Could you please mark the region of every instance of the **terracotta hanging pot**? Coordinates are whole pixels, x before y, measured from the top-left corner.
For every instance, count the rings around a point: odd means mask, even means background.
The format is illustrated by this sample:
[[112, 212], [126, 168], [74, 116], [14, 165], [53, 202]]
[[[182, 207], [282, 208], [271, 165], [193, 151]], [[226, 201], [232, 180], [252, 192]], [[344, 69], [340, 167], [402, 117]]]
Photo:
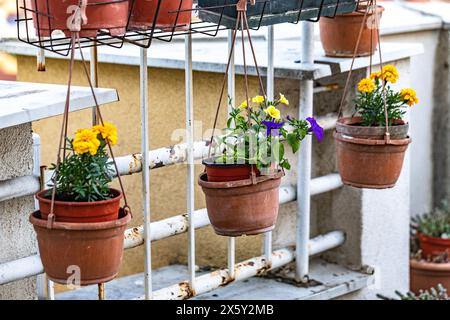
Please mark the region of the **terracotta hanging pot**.
[[127, 224], [131, 218], [129, 213], [125, 210], [121, 210], [119, 218], [113, 221], [92, 223], [76, 223], [54, 222], [50, 229], [47, 225], [47, 220], [42, 219], [39, 210], [30, 215], [30, 221], [33, 225], [37, 236], [40, 256], [47, 276], [52, 280], [61, 284], [67, 284], [74, 280], [80, 280], [79, 285], [86, 285], [106, 282], [113, 279], [118, 273], [122, 259], [123, 253], [124, 232]]
[[[93, 202], [81, 202], [59, 201], [58, 200], [54, 202], [54, 214], [57, 222], [84, 223], [115, 221], [118, 217], [120, 206], [120, 202], [123, 197], [121, 190], [111, 189], [111, 193], [114, 197], [111, 199]], [[37, 193], [36, 196], [39, 202], [41, 217], [46, 220], [50, 213], [51, 205], [51, 197], [46, 195], [52, 190], [45, 190]]]
[[400, 175], [406, 150], [411, 140], [407, 135], [408, 129], [408, 125], [401, 120], [395, 121], [389, 129], [391, 136], [391, 144], [386, 144], [384, 139], [385, 127], [370, 127], [360, 126], [361, 118], [357, 117], [351, 118], [340, 118], [337, 123], [334, 135], [336, 142], [336, 153], [338, 170], [344, 183], [355, 187], [366, 188], [381, 189], [393, 187], [397, 181]]
[[209, 181], [206, 173], [201, 174], [198, 181], [206, 197], [206, 205], [210, 221], [216, 233], [220, 235], [234, 237], [244, 235], [254, 235], [266, 232], [273, 229], [277, 220], [279, 204], [279, 186], [284, 172], [279, 171], [274, 175], [257, 177], [254, 185], [251, 179], [223, 182], [215, 182]]
[[[100, 29], [106, 29], [114, 36], [122, 35], [125, 33], [129, 15], [129, 0], [88, 0], [86, 15], [88, 20], [87, 24], [83, 25], [79, 35], [82, 37], [95, 37]], [[31, 10], [37, 10], [38, 14], [33, 14], [33, 21], [37, 36], [49, 37], [54, 30], [60, 30], [64, 32], [65, 36], [71, 36], [67, 26], [68, 19], [73, 15], [73, 11], [68, 10], [69, 6], [77, 6], [80, 0], [31, 0]]]
[[420, 243], [420, 247], [422, 251], [422, 257], [425, 259], [436, 256], [440, 255], [446, 252], [450, 254], [450, 239], [443, 239], [441, 238], [428, 236], [419, 232], [417, 233]]
[[449, 292], [450, 288], [450, 263], [435, 263], [427, 262], [423, 260], [419, 261], [411, 258], [410, 263], [410, 288], [414, 293], [419, 294], [419, 290], [428, 290], [433, 287], [435, 287], [439, 284], [442, 284]]
[[157, 14], [155, 27], [164, 30], [176, 28], [174, 30], [185, 30], [189, 28], [192, 14], [193, 0], [135, 0], [134, 7], [131, 14], [129, 26], [129, 29], [134, 30], [146, 30], [152, 28], [156, 16]]
[[[364, 19], [365, 6], [360, 6], [358, 11], [337, 16], [334, 18], [323, 17], [319, 22], [320, 30], [320, 38], [326, 55], [333, 57], [353, 57], [358, 39], [360, 29]], [[372, 55], [376, 51], [378, 40], [378, 34], [379, 30], [375, 28], [371, 30], [370, 26], [375, 26], [375, 12], [372, 10], [368, 12], [361, 36], [360, 42], [356, 52], [356, 57]], [[384, 10], [383, 6], [377, 6], [376, 12], [380, 19]]]

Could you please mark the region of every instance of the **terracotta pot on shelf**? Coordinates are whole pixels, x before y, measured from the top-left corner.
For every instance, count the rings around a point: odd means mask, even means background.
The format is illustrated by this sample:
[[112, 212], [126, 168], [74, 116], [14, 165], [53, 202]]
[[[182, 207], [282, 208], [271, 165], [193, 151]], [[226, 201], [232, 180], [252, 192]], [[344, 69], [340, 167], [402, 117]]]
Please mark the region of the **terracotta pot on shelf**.
[[450, 239], [443, 239], [441, 238], [428, 236], [419, 232], [417, 234], [420, 243], [420, 247], [422, 251], [422, 257], [425, 259], [439, 255], [446, 252], [450, 254]]
[[[360, 6], [359, 11], [336, 16], [335, 18], [330, 18], [324, 17], [319, 21], [321, 42], [327, 56], [336, 57], [353, 57], [361, 26], [364, 18], [365, 6]], [[378, 40], [378, 29], [371, 29], [369, 25], [375, 25], [375, 12], [372, 10], [368, 12], [358, 48], [355, 55], [359, 57], [372, 55], [376, 51]], [[384, 10], [383, 6], [377, 6], [376, 13], [380, 19]]]
[[[190, 27], [193, 4], [193, 0], [135, 0], [134, 6], [131, 13], [129, 29], [134, 30], [146, 30], [151, 29], [156, 18], [155, 27], [166, 31], [175, 30], [186, 30]], [[157, 14], [158, 5], [160, 7]]]
[[206, 173], [201, 174], [198, 181], [205, 195], [208, 215], [215, 232], [220, 235], [234, 237], [244, 235], [254, 235], [266, 232], [273, 229], [277, 220], [279, 204], [279, 187], [283, 174], [281, 170], [275, 174], [270, 176], [261, 176], [256, 178], [255, 184], [249, 179], [235, 181], [219, 182], [212, 182], [208, 180]]
[[348, 185], [361, 188], [383, 189], [393, 187], [397, 181], [400, 175], [406, 150], [411, 140], [407, 135], [408, 131], [408, 125], [401, 120], [395, 121], [393, 126], [389, 127], [392, 144], [385, 144], [384, 135], [385, 131], [385, 127], [366, 127], [359, 125], [362, 118], [356, 117], [351, 118], [342, 118], [338, 120], [334, 136], [336, 143], [336, 154], [338, 170], [343, 182]]
[[[129, 0], [88, 0], [88, 5], [86, 10], [86, 14], [88, 21], [86, 25], [82, 25], [80, 33], [80, 37], [95, 37], [100, 29], [107, 29], [114, 37], [125, 34], [129, 15]], [[67, 26], [67, 21], [73, 14], [72, 10], [68, 12], [68, 7], [72, 5], [78, 6], [80, 0], [31, 0], [31, 10], [37, 10], [38, 14], [33, 13], [33, 21], [37, 36], [49, 37], [54, 30], [60, 30], [64, 32], [65, 36], [71, 36]]]
[[[121, 191], [114, 189], [110, 189], [112, 194], [114, 195], [114, 198], [106, 200], [93, 202], [79, 202], [59, 201], [55, 201], [54, 208], [55, 220], [58, 222], [83, 223], [114, 221], [118, 218], [120, 206], [120, 202], [123, 196]], [[37, 193], [36, 197], [39, 202], [41, 218], [46, 220], [50, 213], [51, 205], [51, 198], [45, 195], [50, 191], [48, 190], [44, 190]]]
[[450, 292], [450, 263], [435, 263], [427, 262], [422, 260], [420, 261], [411, 258], [410, 263], [410, 288], [414, 293], [419, 294], [419, 290], [428, 290], [433, 287], [435, 287], [439, 284], [441, 284]]
[[39, 211], [30, 214], [30, 221], [33, 225], [37, 235], [40, 257], [47, 276], [53, 281], [62, 284], [68, 284], [68, 280], [79, 280], [81, 283], [69, 283], [73, 284], [86, 285], [106, 282], [115, 278], [118, 273], [122, 259], [123, 253], [124, 232], [127, 224], [131, 218], [127, 211], [121, 209], [119, 218], [113, 221], [90, 223], [76, 223], [54, 222], [50, 229], [47, 225], [47, 220], [42, 219]]

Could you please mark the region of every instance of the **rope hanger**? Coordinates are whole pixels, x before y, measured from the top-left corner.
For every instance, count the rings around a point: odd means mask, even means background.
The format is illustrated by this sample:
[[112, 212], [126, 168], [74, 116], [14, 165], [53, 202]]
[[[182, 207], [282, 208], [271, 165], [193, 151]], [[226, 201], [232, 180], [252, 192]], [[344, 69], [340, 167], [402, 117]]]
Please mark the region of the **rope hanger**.
[[[376, 41], [378, 45], [379, 61], [381, 76], [383, 73], [383, 64], [380, 34], [380, 21], [377, 10], [378, 9], [377, 0], [370, 0], [366, 6], [363, 19], [360, 28], [352, 59], [351, 65], [349, 70], [339, 108], [338, 115], [338, 120], [343, 117], [343, 113], [342, 109], [346, 99], [353, 70], [357, 54], [365, 25], [368, 22], [367, 17], [371, 11], [375, 18], [375, 29], [378, 30]], [[385, 118], [385, 130], [384, 143], [380, 142], [376, 144], [396, 144], [390, 139], [389, 124], [387, 102], [386, 83], [382, 80], [382, 87], [383, 103]], [[369, 59], [369, 72], [372, 73], [373, 61], [373, 56], [372, 52], [373, 48], [373, 36], [374, 30], [373, 25], [369, 26], [371, 34], [370, 37], [371, 38], [370, 45], [371, 53]]]
[[[66, 142], [68, 137], [67, 133], [68, 129], [70, 106], [70, 99], [74, 65], [75, 59], [75, 50], [78, 45], [79, 53], [80, 53], [83, 70], [88, 82], [95, 105], [95, 109], [100, 124], [104, 126], [104, 122], [100, 108], [91, 79], [89, 73], [81, 46], [80, 37], [81, 25], [87, 24], [87, 18], [85, 15], [87, 0], [80, 0], [78, 7], [73, 10], [75, 6], [70, 6], [74, 13], [67, 21], [67, 26], [71, 33], [71, 44], [68, 85], [62, 123], [58, 145], [57, 160], [54, 176], [52, 177], [53, 183], [52, 189], [50, 213], [47, 220], [47, 228], [51, 229], [56, 218], [54, 213], [54, 209], [56, 194], [56, 180], [60, 166], [63, 160], [66, 159], [67, 151], [67, 147]], [[109, 139], [106, 139], [106, 143], [108, 147], [123, 196], [124, 202], [123, 209], [131, 214], [131, 210], [129, 206], [121, 177], [120, 176], [117, 163]]]

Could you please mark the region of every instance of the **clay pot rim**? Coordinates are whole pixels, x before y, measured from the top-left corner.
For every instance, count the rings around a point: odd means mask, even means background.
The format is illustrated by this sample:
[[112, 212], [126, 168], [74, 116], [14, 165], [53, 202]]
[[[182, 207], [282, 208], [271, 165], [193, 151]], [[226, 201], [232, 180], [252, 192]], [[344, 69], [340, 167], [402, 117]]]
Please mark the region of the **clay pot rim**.
[[[215, 189], [226, 189], [242, 187], [253, 185], [252, 179], [248, 178], [248, 179], [232, 181], [216, 182], [207, 181], [207, 173], [203, 172], [198, 179], [198, 183], [202, 188]], [[264, 175], [256, 177], [256, 184], [264, 182], [270, 180], [275, 180], [280, 179], [284, 176], [284, 172], [282, 170], [278, 170], [277, 173], [269, 175]]]
[[383, 146], [402, 146], [410, 144], [412, 140], [409, 136], [405, 138], [401, 139], [391, 139], [391, 143], [387, 143], [386, 140], [382, 139], [357, 138], [352, 136], [343, 134], [335, 131], [334, 133], [333, 131], [333, 137], [337, 140], [341, 142], [351, 143], [356, 144], [362, 145]]
[[420, 238], [428, 242], [437, 243], [450, 246], [450, 239], [446, 239], [438, 237], [430, 236], [425, 234], [418, 231], [417, 230], [417, 235], [419, 238], [419, 240], [421, 240]]
[[[337, 120], [337, 122], [340, 126], [349, 127], [355, 127], [352, 125], [360, 123], [362, 121], [362, 117], [358, 116], [354, 116], [352, 117], [342, 117]], [[409, 126], [409, 123], [407, 122], [402, 119], [394, 119], [393, 121], [395, 125], [389, 127], [396, 127]], [[381, 126], [374, 126], [372, 127], [365, 127], [368, 128], [385, 128]]]
[[444, 263], [437, 263], [429, 262], [424, 260], [410, 259], [410, 267], [416, 269], [431, 271], [450, 272], [450, 262]]
[[[121, 213], [124, 214], [121, 218], [112, 221], [98, 222], [84, 222], [80, 223], [58, 222], [56, 221], [52, 223], [52, 229], [61, 230], [86, 231], [92, 230], [90, 231], [109, 229], [114, 229], [126, 225], [131, 219], [131, 215], [129, 211], [120, 208]], [[47, 220], [41, 219], [40, 216], [40, 212], [39, 210], [30, 214], [29, 220], [34, 226], [47, 229]]]
[[[85, 202], [67, 201], [54, 200], [55, 205], [76, 206], [76, 207], [87, 206], [101, 206], [113, 203], [119, 200], [120, 201], [123, 197], [123, 195], [121, 191], [113, 188], [109, 188], [111, 192], [112, 193], [116, 195], [116, 196], [111, 199], [103, 200], [92, 202]], [[51, 199], [49, 199], [43, 196], [48, 190], [43, 190], [36, 193], [35, 196], [39, 201], [47, 204], [51, 204]]]
[[209, 167], [232, 167], [236, 168], [247, 167], [251, 166], [253, 164], [241, 163], [230, 163], [232, 164], [224, 163], [217, 163], [213, 162], [215, 158], [216, 159], [221, 157], [209, 157], [211, 158], [204, 159], [202, 160], [202, 164]]

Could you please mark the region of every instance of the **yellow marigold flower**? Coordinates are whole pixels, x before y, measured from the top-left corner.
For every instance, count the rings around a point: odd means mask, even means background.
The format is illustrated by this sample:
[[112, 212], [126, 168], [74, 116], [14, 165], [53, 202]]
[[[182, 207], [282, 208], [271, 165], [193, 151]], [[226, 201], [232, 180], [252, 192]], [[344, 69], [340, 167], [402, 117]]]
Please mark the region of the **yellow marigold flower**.
[[246, 100], [244, 101], [240, 104], [239, 108], [244, 109], [248, 107], [247, 101]]
[[289, 102], [287, 98], [282, 94], [280, 92], [280, 97], [279, 102], [288, 106], [289, 106]]
[[418, 100], [416, 92], [414, 89], [408, 88], [406, 88], [401, 90], [400, 94], [406, 103], [410, 106], [411, 106], [418, 103], [419, 102], [419, 98]]
[[257, 103], [260, 104], [264, 102], [265, 101], [265, 97], [263, 96], [258, 95], [258, 96], [253, 97], [252, 100], [253, 103]]
[[115, 145], [117, 142], [117, 128], [112, 124], [104, 121], [103, 125], [97, 125], [93, 127], [93, 131], [97, 133], [97, 134], [101, 134], [102, 138], [106, 141], [110, 141], [108, 142], [112, 145]]
[[374, 80], [382, 78], [381, 77], [381, 71], [377, 71], [379, 72], [372, 72], [370, 76], [370, 79]]
[[275, 119], [280, 119], [280, 112], [277, 108], [273, 106], [269, 106], [268, 108], [264, 109], [264, 112], [268, 114], [270, 116]]
[[383, 80], [384, 80], [393, 84], [396, 83], [399, 78], [399, 75], [397, 70], [395, 66], [389, 64], [389, 65], [384, 66], [382, 69], [383, 74], [382, 76]]
[[90, 153], [92, 155], [96, 154], [100, 145], [100, 142], [97, 137], [97, 133], [90, 129], [79, 129], [76, 133], [72, 144], [74, 152], [78, 154]]
[[363, 78], [358, 84], [358, 89], [360, 92], [369, 93], [373, 92], [374, 88], [375, 90], [375, 85], [373, 81], [369, 78]]

